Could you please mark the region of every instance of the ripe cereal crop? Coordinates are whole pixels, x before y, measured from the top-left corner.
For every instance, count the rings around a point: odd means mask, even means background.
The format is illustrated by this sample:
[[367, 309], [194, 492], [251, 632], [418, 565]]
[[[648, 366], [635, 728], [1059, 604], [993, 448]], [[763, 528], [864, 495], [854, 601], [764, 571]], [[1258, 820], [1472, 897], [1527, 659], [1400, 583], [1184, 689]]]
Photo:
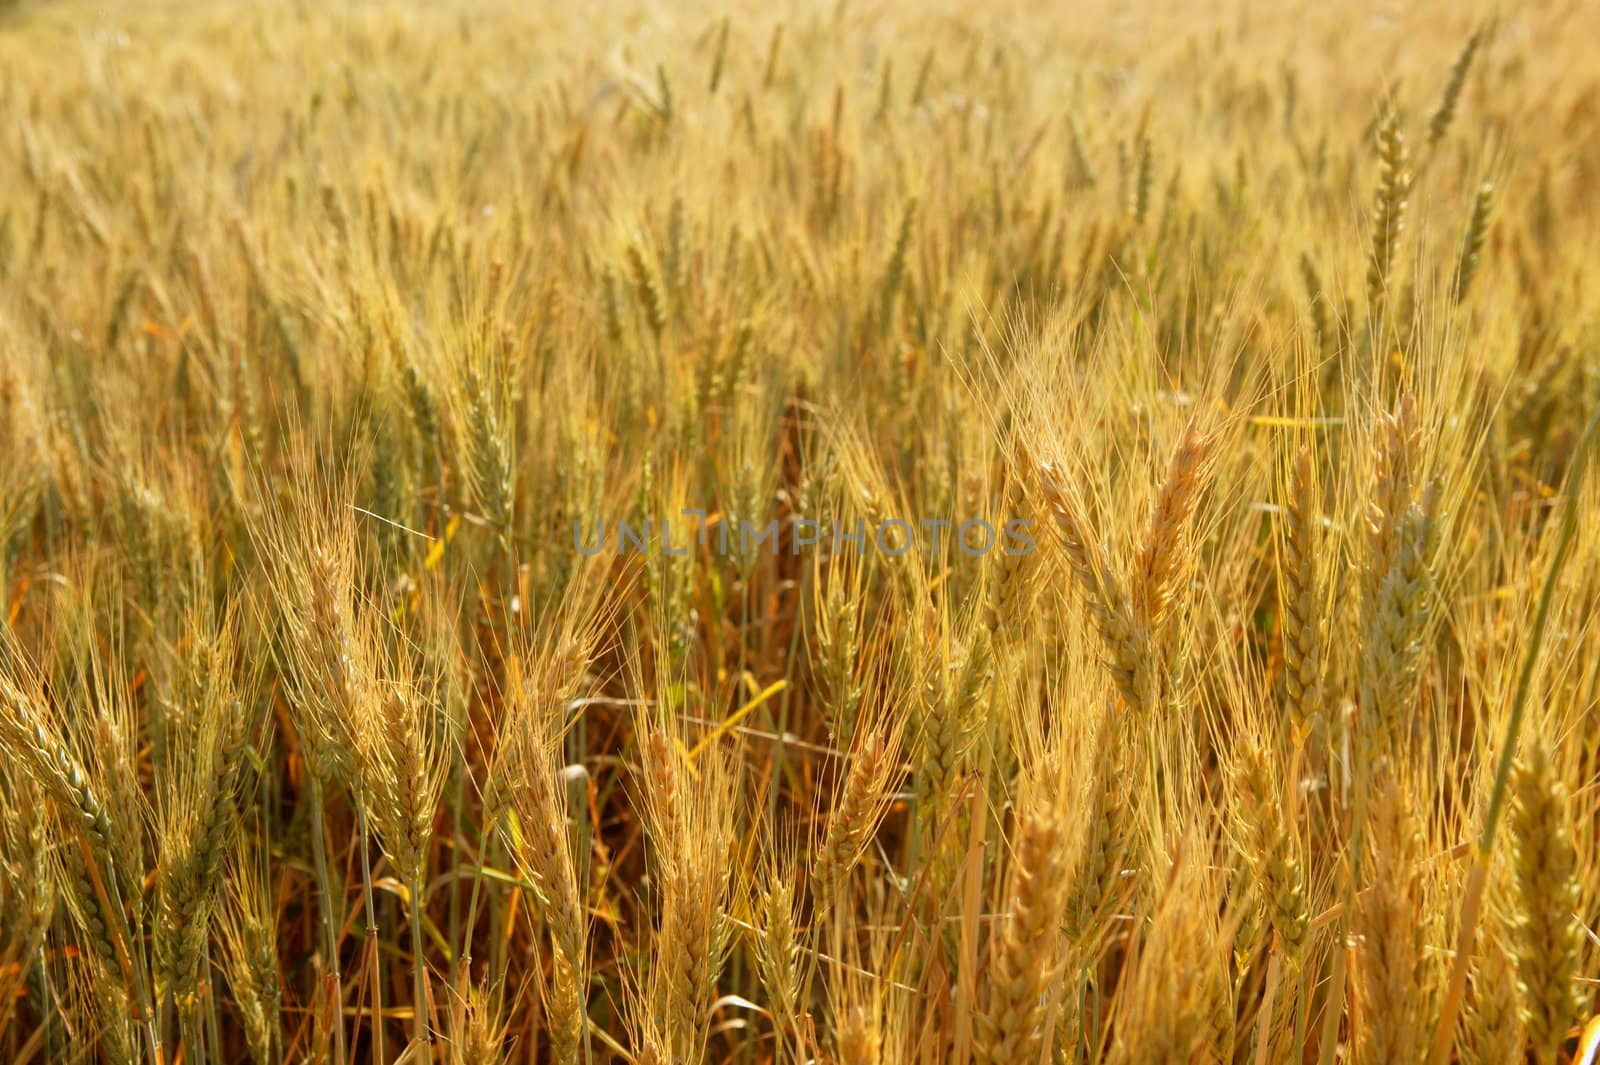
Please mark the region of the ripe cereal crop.
[[17, 1063], [979, 1065], [1122, 1062], [1594, 1064], [1600, 1056], [1600, 256], [1600, 4], [1518, 4], [855, 0], [602, 3], [0, 0], [0, 1057]]

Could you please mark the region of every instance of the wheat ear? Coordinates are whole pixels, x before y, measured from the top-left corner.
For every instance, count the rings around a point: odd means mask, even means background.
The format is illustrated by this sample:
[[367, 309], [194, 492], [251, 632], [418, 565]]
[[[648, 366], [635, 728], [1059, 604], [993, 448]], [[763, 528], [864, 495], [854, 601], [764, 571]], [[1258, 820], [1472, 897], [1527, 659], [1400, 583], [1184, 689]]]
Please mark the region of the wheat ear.
[[1577, 855], [1573, 844], [1570, 800], [1549, 748], [1535, 736], [1526, 741], [1513, 779], [1509, 829], [1512, 841], [1517, 908], [1511, 931], [1522, 1003], [1522, 1018], [1535, 1056], [1540, 1063], [1553, 1062], [1582, 1006], [1577, 982], [1583, 934], [1576, 915], [1580, 905]]

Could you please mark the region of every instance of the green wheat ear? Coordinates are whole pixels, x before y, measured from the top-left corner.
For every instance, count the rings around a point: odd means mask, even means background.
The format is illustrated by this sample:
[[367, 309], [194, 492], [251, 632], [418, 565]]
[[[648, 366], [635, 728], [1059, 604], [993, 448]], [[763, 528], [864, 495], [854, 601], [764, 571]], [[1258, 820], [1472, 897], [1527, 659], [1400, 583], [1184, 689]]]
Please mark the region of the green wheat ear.
[[1485, 181], [1476, 190], [1467, 226], [1463, 238], [1455, 274], [1452, 295], [1454, 302], [1460, 303], [1465, 300], [1478, 270], [1483, 249], [1487, 237], [1496, 194], [1495, 185]]
[[1471, 34], [1453, 64], [1439, 104], [1428, 120], [1427, 148], [1432, 149], [1442, 140], [1452, 123], [1467, 76], [1473, 61], [1480, 48], [1486, 32], [1485, 28], [1479, 28]]
[[1405, 228], [1407, 204], [1411, 181], [1405, 141], [1398, 115], [1389, 108], [1378, 126], [1377, 137], [1379, 161], [1379, 175], [1371, 219], [1371, 242], [1366, 279], [1369, 314], [1374, 321], [1381, 319], [1389, 292], [1391, 271], [1397, 246]]

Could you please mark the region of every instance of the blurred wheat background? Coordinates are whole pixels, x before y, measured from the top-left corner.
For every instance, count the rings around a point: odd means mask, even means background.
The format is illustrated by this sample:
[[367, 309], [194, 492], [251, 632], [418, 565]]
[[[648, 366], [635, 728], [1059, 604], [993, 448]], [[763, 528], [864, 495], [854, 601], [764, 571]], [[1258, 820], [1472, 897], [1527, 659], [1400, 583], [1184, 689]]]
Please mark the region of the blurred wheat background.
[[[848, 1062], [1593, 1062], [1600, 847], [1600, 475], [1585, 472], [1600, 403], [1600, 7], [1591, 0], [1501, 5], [1266, 2], [694, 4], [10, 2], [0, 20], [0, 1044], [9, 1062]], [[1032, 550], [968, 550], [955, 535], [970, 521], [1031, 530]], [[595, 533], [667, 518], [675, 541], [641, 550]], [[868, 529], [861, 541], [809, 535], [808, 521]], [[777, 523], [751, 551], [724, 538]]]

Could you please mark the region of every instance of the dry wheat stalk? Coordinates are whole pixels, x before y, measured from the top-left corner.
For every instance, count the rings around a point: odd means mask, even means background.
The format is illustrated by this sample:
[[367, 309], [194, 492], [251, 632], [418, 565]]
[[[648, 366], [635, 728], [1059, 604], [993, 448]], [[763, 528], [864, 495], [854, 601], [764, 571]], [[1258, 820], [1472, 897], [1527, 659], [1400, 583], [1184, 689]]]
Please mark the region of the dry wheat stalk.
[[820, 908], [827, 909], [835, 903], [846, 879], [860, 857], [883, 815], [888, 798], [889, 778], [894, 768], [892, 737], [880, 729], [871, 729], [863, 738], [857, 749], [851, 753], [846, 774], [827, 818], [824, 834], [813, 857], [810, 876], [813, 899]]
[[1327, 636], [1324, 630], [1324, 594], [1320, 559], [1323, 548], [1319, 533], [1320, 512], [1312, 481], [1312, 452], [1304, 445], [1297, 451], [1287, 507], [1280, 568], [1280, 595], [1286, 707], [1292, 735], [1302, 739], [1323, 711], [1323, 686]]
[[1236, 776], [1244, 833], [1243, 850], [1253, 870], [1278, 945], [1292, 966], [1298, 962], [1306, 945], [1310, 922], [1306, 880], [1297, 832], [1272, 771], [1265, 748], [1253, 744], [1245, 750]]
[[1577, 979], [1583, 934], [1577, 918], [1580, 891], [1567, 794], [1548, 746], [1533, 736], [1524, 744], [1513, 780], [1509, 827], [1515, 861], [1516, 913], [1509, 935], [1515, 947], [1517, 981], [1521, 994], [1522, 1018], [1535, 1055], [1540, 1062], [1553, 1062], [1581, 1008]]
[[1149, 712], [1158, 702], [1150, 633], [1135, 614], [1133, 603], [1106, 550], [1089, 528], [1076, 495], [1055, 469], [1045, 465], [1038, 470], [1038, 482], [1047, 507], [1055, 523], [1069, 563], [1084, 596], [1086, 607], [1110, 654], [1107, 665], [1126, 704]]
[[1410, 795], [1393, 775], [1374, 785], [1368, 833], [1371, 857], [1368, 886], [1357, 904], [1356, 926], [1360, 944], [1356, 975], [1357, 995], [1363, 1021], [1361, 1056], [1365, 1062], [1416, 1060], [1425, 1047], [1427, 1018], [1422, 1013], [1427, 989], [1423, 953], [1422, 927], [1416, 916], [1422, 903], [1421, 863], [1425, 854]]
[[1045, 1003], [1052, 984], [1059, 979], [1062, 956], [1060, 917], [1070, 887], [1071, 857], [1067, 827], [1058, 810], [1046, 799], [1040, 797], [1019, 812], [1013, 831], [1013, 853], [1005, 921], [991, 942], [987, 1002], [981, 1022], [981, 1061], [996, 1063], [1036, 1060], [1040, 1055], [1049, 1029]]
[[1157, 632], [1165, 626], [1175, 593], [1187, 577], [1189, 562], [1189, 527], [1199, 494], [1209, 477], [1214, 456], [1212, 443], [1193, 419], [1187, 424], [1171, 457], [1169, 468], [1151, 506], [1147, 526], [1129, 576], [1134, 613], [1146, 628]]
[[688, 762], [659, 735], [650, 742], [646, 760], [646, 810], [655, 849], [661, 913], [650, 990], [655, 1021], [676, 1061], [697, 1061], [704, 1056], [710, 1009], [729, 944], [729, 925], [724, 911], [730, 883], [728, 856], [733, 845], [733, 809], [730, 791], [731, 772], [721, 751], [706, 751], [695, 761], [696, 785], [690, 788]]

